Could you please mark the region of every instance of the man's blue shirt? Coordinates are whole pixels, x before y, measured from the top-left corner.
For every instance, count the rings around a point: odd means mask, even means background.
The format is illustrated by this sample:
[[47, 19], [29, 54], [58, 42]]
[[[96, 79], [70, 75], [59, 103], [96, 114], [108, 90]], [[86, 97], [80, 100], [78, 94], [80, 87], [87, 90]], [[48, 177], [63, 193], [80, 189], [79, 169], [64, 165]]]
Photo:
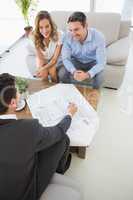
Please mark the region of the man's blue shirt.
[[105, 41], [104, 37], [102, 33], [93, 28], [89, 28], [91, 29], [88, 29], [88, 34], [86, 38], [82, 43], [74, 38], [72, 36], [69, 32], [65, 34], [63, 43], [62, 52], [62, 60], [64, 65], [67, 70], [73, 74], [76, 69], [72, 62], [71, 63], [72, 58], [74, 58], [82, 63], [88, 63], [94, 61], [96, 61], [96, 65], [95, 65], [88, 71], [92, 79], [97, 73], [98, 73], [102, 71], [103, 70], [106, 63], [106, 58]]

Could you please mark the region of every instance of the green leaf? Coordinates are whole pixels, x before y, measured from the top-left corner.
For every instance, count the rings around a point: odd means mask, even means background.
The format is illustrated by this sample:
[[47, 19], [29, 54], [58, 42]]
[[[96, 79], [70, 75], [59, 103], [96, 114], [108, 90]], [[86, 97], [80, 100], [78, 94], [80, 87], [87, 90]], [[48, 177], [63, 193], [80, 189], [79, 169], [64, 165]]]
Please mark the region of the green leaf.
[[19, 8], [20, 9], [25, 21], [28, 26], [29, 26], [29, 13], [33, 6], [35, 8], [37, 5], [38, 0], [15, 0], [16, 3]]
[[18, 77], [16, 77], [16, 86], [21, 94], [25, 92], [26, 92], [26, 91], [28, 87], [28, 81], [26, 79]]

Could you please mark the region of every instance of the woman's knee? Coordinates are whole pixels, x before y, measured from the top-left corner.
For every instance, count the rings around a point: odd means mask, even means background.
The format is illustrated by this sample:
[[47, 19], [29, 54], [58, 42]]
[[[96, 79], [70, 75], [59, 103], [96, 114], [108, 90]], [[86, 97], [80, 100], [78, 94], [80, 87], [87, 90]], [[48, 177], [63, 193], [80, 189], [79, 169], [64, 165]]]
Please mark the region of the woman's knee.
[[49, 69], [49, 73], [51, 77], [52, 81], [57, 82], [57, 72], [55, 64], [54, 66], [53, 66]]

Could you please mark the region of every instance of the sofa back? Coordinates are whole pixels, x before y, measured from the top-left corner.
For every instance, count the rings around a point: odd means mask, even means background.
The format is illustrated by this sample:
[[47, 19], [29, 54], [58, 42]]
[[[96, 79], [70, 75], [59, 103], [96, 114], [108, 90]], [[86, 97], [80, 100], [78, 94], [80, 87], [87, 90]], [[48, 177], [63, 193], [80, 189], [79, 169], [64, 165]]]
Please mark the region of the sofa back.
[[106, 45], [108, 45], [112, 43], [118, 39], [120, 26], [120, 20], [121, 18], [119, 14], [109, 13], [88, 13], [88, 22], [89, 26], [94, 27], [99, 30], [104, 34], [106, 41]]
[[131, 23], [131, 20], [123, 20], [125, 21], [121, 21], [120, 26], [119, 35], [118, 39], [125, 38], [123, 37], [128, 37], [129, 35]]
[[[121, 21], [121, 17], [120, 14], [116, 13], [93, 13], [87, 12], [85, 13], [88, 19], [88, 22], [89, 26], [93, 27], [99, 30], [104, 34], [106, 41], [106, 45], [108, 45], [123, 37], [126, 37], [129, 33], [129, 27], [130, 23], [128, 22]], [[67, 27], [67, 20], [70, 15], [71, 15], [72, 11], [52, 11], [51, 14], [53, 19], [57, 25], [59, 29], [65, 31]]]

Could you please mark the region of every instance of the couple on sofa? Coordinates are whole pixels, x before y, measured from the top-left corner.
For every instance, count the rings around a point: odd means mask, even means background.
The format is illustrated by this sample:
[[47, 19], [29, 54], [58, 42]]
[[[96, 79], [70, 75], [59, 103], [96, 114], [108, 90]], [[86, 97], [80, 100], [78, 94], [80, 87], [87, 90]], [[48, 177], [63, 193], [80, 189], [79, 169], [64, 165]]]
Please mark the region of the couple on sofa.
[[36, 76], [44, 79], [48, 79], [49, 74], [53, 82], [59, 81], [65, 83], [77, 83], [90, 84], [93, 88], [98, 89], [101, 85], [103, 81], [103, 72], [106, 61], [105, 48], [105, 41], [104, 36], [100, 32], [93, 28], [89, 28], [87, 23], [87, 19], [84, 13], [80, 12], [76, 12], [72, 13], [67, 22], [69, 31], [64, 34], [58, 30], [56, 25], [53, 21], [50, 15], [47, 11], [40, 11], [36, 17], [35, 22], [35, 28], [33, 36], [36, 51], [37, 69]]

